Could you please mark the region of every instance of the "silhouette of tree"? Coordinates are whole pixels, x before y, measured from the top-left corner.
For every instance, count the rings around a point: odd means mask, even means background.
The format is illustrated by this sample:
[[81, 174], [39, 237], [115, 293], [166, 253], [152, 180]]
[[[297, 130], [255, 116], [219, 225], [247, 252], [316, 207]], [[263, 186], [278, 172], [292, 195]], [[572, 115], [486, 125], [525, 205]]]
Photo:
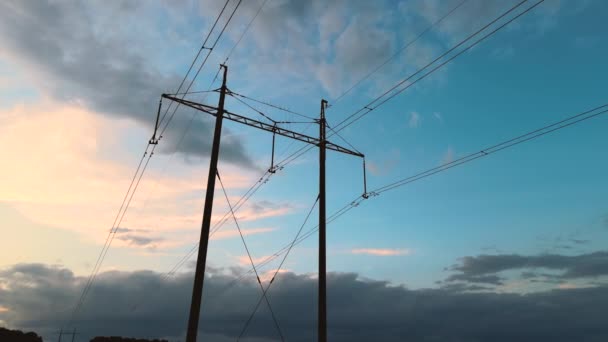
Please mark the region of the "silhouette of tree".
[[29, 332], [25, 333], [21, 331], [17, 330], [11, 330], [4, 328], [0, 328], [0, 341], [5, 342], [42, 342], [42, 338], [37, 335], [37, 334], [33, 332]]
[[99, 337], [99, 336], [94, 338], [89, 342], [169, 342], [166, 340], [153, 339], [155, 340], [142, 339], [128, 338], [114, 336], [108, 337]]

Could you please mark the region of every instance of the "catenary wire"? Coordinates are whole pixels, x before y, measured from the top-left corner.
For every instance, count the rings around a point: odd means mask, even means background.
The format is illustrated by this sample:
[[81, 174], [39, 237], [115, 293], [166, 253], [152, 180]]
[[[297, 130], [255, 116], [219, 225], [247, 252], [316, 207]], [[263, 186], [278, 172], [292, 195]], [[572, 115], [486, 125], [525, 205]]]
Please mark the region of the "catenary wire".
[[335, 99], [331, 103], [330, 107], [334, 105], [338, 102], [355, 88], [381, 69], [387, 64], [416, 42], [431, 30], [438, 25], [468, 1], [469, 0], [463, 0], [449, 11], [427, 27], [421, 32], [412, 40], [407, 43], [398, 50], [392, 55], [364, 76], [357, 81], [350, 87]]
[[[384, 192], [403, 186], [441, 172], [446, 171], [454, 167], [489, 155], [520, 144], [543, 136], [596, 117], [608, 113], [608, 104], [606, 104], [583, 112], [516, 137], [483, 149], [478, 152], [469, 155], [427, 170], [414, 175], [378, 188], [370, 192], [372, 198], [377, 196]], [[359, 206], [365, 200], [362, 196], [358, 196], [328, 217], [326, 221], [328, 225], [351, 210]], [[263, 267], [271, 262], [289, 249], [292, 245], [288, 244], [263, 260], [257, 265], [258, 269]], [[300, 236], [293, 245], [296, 245], [307, 239], [318, 231], [318, 224]], [[250, 269], [243, 272], [232, 281], [224, 290], [225, 291], [235, 285], [242, 279], [253, 271]]]
[[[481, 32], [528, 1], [525, 0], [516, 4], [498, 17], [453, 47], [449, 49], [440, 56], [432, 61], [409, 76], [404, 80], [398, 83], [387, 91], [379, 96], [369, 103], [353, 113], [336, 125], [333, 130], [340, 131], [344, 129], [379, 107], [414, 84], [423, 79], [466, 51], [471, 48], [471, 46], [457, 54], [448, 60], [413, 82], [406, 87], [393, 94], [372, 109], [369, 106], [376, 102], [411, 78], [420, 73], [437, 61]], [[284, 167], [312, 149], [314, 146], [303, 146], [281, 161], [277, 165]], [[545, 0], [540, 0], [532, 6], [497, 28], [489, 34], [483, 37], [474, 43], [475, 45], [493, 34], [532, 9]], [[347, 123], [352, 117], [357, 117], [352, 121]], [[328, 134], [328, 138], [334, 134]]]
[[[116, 217], [122, 216], [117, 226], [115, 223], [109, 232], [103, 247], [94, 266], [93, 271], [89, 277], [73, 311], [68, 322], [68, 326], [72, 324], [78, 311], [81, 309], [93, 283], [98, 273], [116, 233], [118, 226], [122, 220], [126, 211], [144, 173], [157, 145], [153, 146], [146, 162], [140, 173], [141, 165], [147, 154], [150, 147], [150, 143], [148, 143], [145, 151], [139, 163], [130, 185]], [[206, 42], [222, 14], [226, 6], [230, 0], [227, 0], [222, 10], [218, 16], [204, 43], [193, 61], [187, 73], [180, 84], [177, 92], [179, 92], [188, 75], [203, 49]], [[238, 8], [240, 0], [215, 43], [214, 47], [221, 36], [230, 20]], [[125, 207], [125, 200], [129, 195], [131, 188], [133, 188], [129, 200]], [[197, 73], [190, 84], [191, 86], [201, 69], [202, 64]], [[133, 187], [135, 178], [138, 178], [136, 185]], [[165, 130], [168, 125], [168, 121], [165, 128]], [[175, 113], [176, 108], [173, 113]]]
[[281, 340], [284, 341], [284, 337], [271, 305], [269, 301], [261, 281], [259, 274], [257, 270], [249, 249], [246, 242], [243, 234], [231, 204], [219, 172], [216, 168], [216, 175], [221, 187], [227, 203], [229, 207], [231, 214], [240, 236], [242, 242], [245, 249], [258, 283], [262, 292], [262, 295], [266, 302], [278, 333], [279, 333]]
[[252, 312], [246, 321], [237, 339], [237, 342], [245, 334], [263, 299], [266, 295], [274, 281], [277, 275], [282, 268], [295, 243], [298, 239], [309, 218], [317, 204], [319, 200], [319, 196], [318, 195], [310, 209], [292, 242], [283, 257], [279, 265], [274, 272], [273, 275], [265, 289], [262, 295], [259, 299]]

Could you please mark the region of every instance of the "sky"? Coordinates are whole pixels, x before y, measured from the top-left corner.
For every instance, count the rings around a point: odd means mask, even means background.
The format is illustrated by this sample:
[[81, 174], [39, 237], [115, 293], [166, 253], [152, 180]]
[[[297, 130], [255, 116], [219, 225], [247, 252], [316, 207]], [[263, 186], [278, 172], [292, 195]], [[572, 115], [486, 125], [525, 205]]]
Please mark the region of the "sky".
[[[225, 1], [216, 0], [140, 1], [5, 0], [0, 5], [0, 101], [0, 223], [4, 233], [0, 243], [0, 326], [37, 331], [50, 341], [61, 327], [81, 330], [80, 339], [104, 334], [184, 339], [195, 258], [189, 253], [199, 240], [213, 129], [210, 115], [179, 106], [153, 153], [128, 209], [119, 225], [112, 224], [154, 129], [160, 94], [175, 93]], [[603, 81], [607, 76], [608, 34], [603, 23], [608, 6], [604, 1], [544, 1], [510, 23], [506, 21], [534, 5], [537, 1], [447, 0], [345, 1], [243, 0], [213, 50], [203, 49], [194, 70], [209, 56], [193, 83], [187, 99], [217, 106], [220, 79], [215, 78], [220, 63], [228, 64], [227, 87], [233, 92], [290, 110], [284, 111], [242, 98], [227, 97], [225, 109], [260, 120], [289, 121], [281, 127], [317, 137], [318, 129], [309, 117], [318, 118], [321, 100], [326, 98], [329, 141], [365, 153], [367, 190], [373, 190], [455, 160], [533, 130], [607, 103]], [[599, 116], [365, 199], [362, 158], [329, 150], [327, 154], [327, 214], [350, 209], [327, 226], [329, 334], [333, 341], [405, 340], [424, 341], [604, 341], [608, 335], [599, 313], [608, 309], [608, 252], [607, 161], [606, 157], [608, 115]], [[233, 207], [253, 184], [258, 189], [235, 214], [254, 263], [259, 264], [292, 242], [301, 226], [305, 239], [293, 246], [268, 294], [287, 340], [315, 339], [317, 248], [318, 155], [315, 147], [269, 176], [272, 154], [272, 134], [225, 120], [218, 169]], [[234, 340], [261, 294], [240, 235], [219, 182], [216, 186], [212, 224], [226, 220], [210, 238], [200, 335], [215, 341]], [[419, 81], [417, 72], [456, 45], [464, 48], [478, 38], [459, 43], [519, 3], [517, 8], [482, 34], [502, 28]], [[247, 341], [279, 340], [268, 310], [263, 304], [246, 333]], [[67, 323], [108, 235], [113, 239], [96, 278], [74, 320]], [[274, 160], [281, 161], [305, 144], [276, 136]], [[267, 286], [281, 260], [280, 256], [258, 268], [263, 283]], [[375, 109], [335, 135], [343, 120], [367, 105]], [[206, 46], [210, 47], [238, 1], [231, 0]], [[398, 83], [400, 92], [380, 105], [372, 101]], [[164, 99], [162, 111], [176, 108]]]

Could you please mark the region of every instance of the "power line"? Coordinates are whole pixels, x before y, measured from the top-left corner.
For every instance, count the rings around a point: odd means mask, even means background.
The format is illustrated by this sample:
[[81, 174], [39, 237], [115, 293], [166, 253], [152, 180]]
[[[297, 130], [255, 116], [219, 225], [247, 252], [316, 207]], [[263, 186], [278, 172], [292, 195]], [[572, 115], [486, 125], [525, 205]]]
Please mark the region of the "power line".
[[[487, 38], [491, 36], [512, 22], [542, 3], [545, 0], [540, 0], [501, 25], [451, 57], [438, 65], [425, 74], [413, 81], [409, 83], [404, 87], [396, 91], [376, 105], [374, 103], [408, 81], [414, 76], [418, 74], [428, 67], [454, 50], [505, 16], [527, 1], [528, 0], [524, 0], [507, 11], [497, 18], [444, 53], [404, 80], [398, 83], [390, 89], [369, 103], [357, 112], [354, 113], [339, 123], [336, 127], [344, 125], [340, 130], [344, 129], [379, 107], [428, 76], [454, 59], [466, 52]], [[355, 118], [350, 122], [345, 124], [346, 121], [356, 116], [360, 112], [359, 116]]]
[[[209, 51], [202, 62], [197, 71], [190, 82], [184, 93], [188, 93], [207, 61], [226, 29], [242, 2], [242, 0], [239, 0], [226, 22], [219, 33], [211, 47], [208, 48]], [[179, 107], [179, 102], [175, 107], [172, 113], [165, 124], [160, 133], [161, 138], [164, 133]], [[186, 96], [184, 95], [186, 94], [182, 95], [182, 99]], [[159, 125], [160, 126], [162, 122], [162, 119]]]
[[219, 170], [216, 170], [216, 174], [226, 200], [242, 241], [245, 249], [253, 270], [254, 270], [259, 286], [262, 291], [262, 295], [266, 302], [268, 307], [277, 330], [279, 334], [282, 341], [284, 341], [284, 338], [278, 322], [275, 315], [265, 290], [262, 284], [254, 262], [248, 247], [245, 240], [239, 224], [231, 204], [223, 183], [220, 176]]
[[[207, 49], [205, 45], [206, 45], [211, 35], [224, 12], [230, 0], [226, 0], [220, 12], [217, 16], [212, 26], [202, 44], [191, 64], [188, 70], [181, 81], [176, 93], [179, 94], [182, 87], [187, 79], [188, 76], [192, 70], [195, 64], [203, 50]], [[163, 121], [171, 107], [172, 103], [170, 103], [162, 117], [158, 125], [162, 124]], [[180, 104], [175, 104], [177, 108]], [[210, 50], [208, 54], [212, 53]]]
[[[259, 189], [263, 184], [267, 183], [270, 178], [273, 174], [266, 171], [259, 180], [250, 187], [239, 199], [234, 206], [234, 212], [236, 213]], [[192, 247], [186, 254], [179, 259], [179, 260], [168, 272], [164, 273], [161, 279], [163, 281], [174, 275], [190, 258], [198, 249], [198, 242], [192, 246]], [[222, 228], [229, 218], [231, 211], [227, 211], [224, 215], [218, 222], [214, 224], [213, 228], [210, 233], [210, 238]], [[133, 312], [140, 304], [144, 300], [140, 298], [132, 307]]]
[[416, 42], [432, 29], [439, 24], [444, 20], [451, 15], [459, 8], [469, 0], [463, 0], [457, 5], [437, 20], [429, 25], [426, 29], [421, 32], [412, 40], [407, 43], [398, 50], [391, 56], [356, 82], [350, 87], [335, 99], [331, 105], [332, 106], [339, 102], [341, 99], [366, 80], [378, 71], [412, 45]]
[[[240, 208], [239, 204], [244, 198], [243, 205], [257, 190], [261, 185], [268, 181], [268, 180], [273, 173], [265, 172], [258, 182], [254, 183], [240, 199], [236, 204], [236, 209]], [[198, 244], [195, 244], [191, 249], [170, 271], [166, 273], [165, 278], [166, 278], [176, 273], [198, 248]], [[224, 62], [226, 63], [235, 49], [238, 45], [257, 17], [267, 1], [265, 0], [262, 4], [241, 35], [236, 43], [231, 49]], [[227, 212], [216, 227], [211, 232], [210, 237], [226, 222], [229, 212]], [[174, 95], [185, 95], [205, 92], [209, 92], [210, 89], [203, 91], [197, 91], [189, 92], [190, 87], [183, 93], [178, 93]], [[213, 84], [219, 75], [219, 68], [214, 77]], [[233, 15], [241, 2], [240, 0], [233, 12]], [[228, 0], [224, 6], [222, 13], [226, 6], [229, 0]], [[191, 119], [189, 127], [194, 117], [194, 113]], [[264, 182], [261, 181], [268, 175]], [[228, 22], [227, 22], [223, 29], [227, 26]], [[253, 190], [253, 191], [249, 196], [248, 194]], [[214, 45], [217, 43], [217, 39]], [[232, 18], [231, 14], [230, 20]]]
[[334, 132], [332, 133], [337, 136], [344, 142], [354, 150], [357, 152], [362, 153], [357, 149], [348, 141], [343, 137], [335, 130], [330, 126], [328, 124], [326, 127], [330, 129], [330, 131]]
[[256, 13], [249, 22], [237, 41], [232, 47], [224, 61], [224, 64], [228, 64], [227, 63], [232, 54], [236, 48], [240, 43], [245, 35], [249, 30], [253, 23], [257, 18], [261, 12], [268, 0], [264, 0], [260, 6], [259, 7]]
[[[542, 127], [516, 137], [480, 150], [479, 151], [453, 161], [427, 170], [406, 178], [382, 186], [370, 192], [371, 198], [378, 196], [382, 193], [411, 183], [441, 172], [446, 171], [456, 166], [475, 160], [548, 134], [601, 115], [608, 113], [608, 104], [605, 104], [583, 112], [551, 124]], [[318, 225], [316, 225], [301, 236], [292, 244], [288, 244], [256, 265], [259, 268], [263, 267], [298, 244], [310, 237], [318, 231]], [[328, 217], [327, 224], [333, 222], [351, 210], [359, 206], [365, 199], [358, 196]], [[226, 291], [230, 288], [238, 283], [243, 277], [252, 272], [251, 268], [250, 270], [243, 272], [223, 290]]]
[[230, 95], [232, 95], [240, 97], [260, 104], [273, 108], [292, 114], [311, 120], [315, 120], [317, 119], [311, 117], [291, 110], [277, 105], [275, 105], [266, 101], [259, 100], [248, 96], [231, 91], [230, 90]]
[[262, 295], [258, 301], [252, 312], [246, 321], [244, 326], [241, 331], [237, 339], [237, 341], [244, 335], [251, 322], [257, 311], [263, 299], [266, 295], [274, 281], [277, 275], [282, 268], [288, 256], [296, 242], [314, 209], [319, 200], [319, 196], [318, 195], [310, 209], [298, 231], [296, 235], [276, 270], [275, 270], [273, 275], [271, 279], [265, 289]]
[[448, 163], [436, 167], [406, 178], [391, 183], [373, 190], [375, 193], [379, 194], [410, 183], [446, 170], [451, 168], [489, 155], [520, 144], [540, 137], [553, 132], [595, 117], [608, 112], [608, 104], [606, 104], [581, 113], [580, 113], [557, 122], [543, 127], [497, 144], [480, 150]]
[[[113, 225], [109, 232], [103, 247], [100, 253], [93, 269], [89, 277], [73, 311], [67, 325], [71, 325], [77, 313], [82, 306], [99, 271], [120, 224], [129, 206], [132, 199], [157, 145], [153, 146], [150, 152], [147, 160], [143, 168], [141, 168], [142, 163], [149, 151], [150, 143], [148, 143], [127, 191], [116, 217]], [[179, 93], [187, 77], [203, 49], [205, 48], [205, 45], [230, 0], [227, 0], [205, 40], [201, 48], [197, 54], [190, 67], [179, 86], [177, 92]], [[216, 44], [241, 3], [242, 0], [240, 0], [215, 42], [213, 46]], [[206, 60], [206, 58], [199, 68], [196, 74], [190, 84], [187, 91], [189, 90], [202, 68]], [[177, 106], [162, 131], [161, 135], [167, 127], [177, 108]], [[130, 193], [130, 197], [125, 206], [126, 199]], [[169, 107], [163, 116], [163, 120], [169, 109]], [[137, 183], [134, 182], [137, 177]]]
[[[452, 60], [459, 56], [498, 31], [518, 18], [543, 2], [544, 0], [539, 1], [475, 42], [428, 72], [419, 78], [410, 83], [405, 87], [395, 92], [378, 104], [372, 107], [372, 105], [403, 84], [430, 66], [474, 37], [528, 1], [523, 0], [509, 9], [498, 17], [493, 20], [474, 33], [470, 35], [459, 43], [446, 51], [441, 55], [403, 80], [399, 82], [388, 90], [361, 108], [350, 115], [335, 126], [334, 132], [338, 132], [346, 128], [385, 103], [445, 65]], [[299, 149], [277, 164], [284, 167], [312, 149], [314, 147], [308, 146], [304, 146]], [[347, 123], [352, 117], [356, 117], [352, 121]], [[336, 133], [331, 133], [328, 137], [332, 136]]]
[[261, 111], [254, 107], [250, 105], [236, 96], [231, 96], [235, 99], [244, 105], [257, 113], [270, 121], [274, 124], [278, 123], [276, 121], [265, 114]]
[[143, 162], [147, 154], [150, 145], [148, 144], [139, 162], [135, 173], [132, 179], [128, 189], [123, 198], [121, 205], [112, 225], [112, 227], [109, 231], [107, 236], [103, 247], [88, 278], [84, 288], [78, 300], [76, 305], [73, 310], [70, 318], [67, 325], [71, 325], [76, 314], [82, 305], [92, 283], [104, 257], [105, 257], [105, 250], [109, 248], [109, 244], [111, 240], [111, 236], [115, 226], [122, 211], [127, 201], [129, 195], [141, 168]]
[[[358, 198], [352, 202], [347, 205], [341, 209], [336, 213], [328, 218], [328, 222], [332, 222], [333, 221], [347, 212], [358, 205], [362, 199]], [[297, 151], [286, 158], [281, 162], [281, 166], [285, 167], [284, 166], [292, 162], [304, 153], [311, 149], [312, 148], [302, 148]], [[544, 1], [540, 1], [534, 5], [508, 22], [507, 23], [507, 24], [511, 22], [517, 18], [530, 10], [534, 7]], [[296, 243], [298, 243], [309, 236], [311, 236], [307, 233]], [[515, 8], [527, 1], [523, 1], [507, 12], [507, 14], [513, 10]], [[479, 43], [482, 40], [488, 37], [490, 35], [487, 35], [487, 36], [476, 42], [475, 44]], [[259, 101], [263, 104], [273, 106], [273, 105]], [[270, 258], [274, 260], [274, 257], [278, 256], [278, 254], [275, 254], [275, 256]], [[498, 28], [500, 29], [505, 26], [507, 25], [505, 24]], [[393, 97], [398, 94], [398, 93], [390, 97], [389, 99]], [[267, 261], [268, 262], [270, 262], [270, 259], [266, 260], [263, 264]], [[386, 102], [388, 99], [387, 100], [382, 102], [380, 105]], [[380, 106], [378, 105], [373, 109], [375, 109]], [[335, 130], [338, 131], [344, 128], [342, 128]], [[433, 71], [437, 70], [439, 68], [435, 68]], [[422, 69], [417, 72], [418, 73], [424, 69]], [[428, 76], [428, 74], [427, 73], [424, 77]], [[491, 33], [498, 31], [498, 29]], [[400, 91], [399, 92], [399, 93], [403, 91], [404, 89]], [[380, 96], [383, 96], [387, 94], [384, 94]], [[446, 63], [443, 64], [439, 66], [442, 66]], [[463, 44], [462, 42], [459, 46]], [[308, 232], [311, 233], [315, 233], [313, 232]], [[400, 85], [399, 83], [397, 87]], [[254, 99], [248, 98], [252, 100]], [[376, 100], [372, 102], [372, 103], [376, 101]], [[284, 108], [280, 108], [278, 109], [282, 109]], [[500, 19], [499, 17], [497, 20]], [[467, 40], [470, 39], [469, 37]], [[455, 58], [454, 56], [452, 59]], [[298, 113], [293, 113], [296, 114]], [[301, 151], [304, 150], [303, 152]]]

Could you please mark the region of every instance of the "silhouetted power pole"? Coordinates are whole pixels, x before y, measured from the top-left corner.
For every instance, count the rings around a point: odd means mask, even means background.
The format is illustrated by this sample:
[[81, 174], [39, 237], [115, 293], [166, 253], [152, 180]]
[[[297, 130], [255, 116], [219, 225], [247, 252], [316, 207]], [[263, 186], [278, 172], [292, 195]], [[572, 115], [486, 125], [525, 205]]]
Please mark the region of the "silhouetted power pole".
[[[318, 121], [320, 128], [320, 134], [319, 138], [312, 137], [274, 125], [266, 123], [225, 110], [224, 105], [226, 95], [231, 93], [226, 87], [227, 73], [227, 66], [221, 65], [224, 72], [218, 107], [214, 107], [166, 94], [162, 94], [162, 97], [206, 113], [216, 117], [205, 200], [202, 225], [199, 246], [188, 326], [186, 342], [196, 342], [201, 305], [208, 245], [218, 159], [221, 136], [222, 120], [226, 119], [293, 139], [314, 145], [319, 147], [319, 247], [319, 271], [318, 316], [319, 342], [327, 342], [326, 285], [326, 214], [325, 171], [326, 149], [332, 150], [364, 158], [363, 154], [337, 145], [326, 140], [326, 131], [325, 109], [328, 101], [322, 100], [320, 117]], [[273, 154], [273, 161], [269, 172], [275, 171]], [[274, 151], [274, 138], [273, 140], [273, 153]], [[158, 126], [158, 116], [156, 121]]]
[[319, 215], [319, 238], [318, 261], [318, 334], [319, 342], [327, 342], [327, 337], [326, 284], [326, 178], [326, 130], [325, 109], [327, 105], [327, 101], [322, 99], [321, 104], [319, 124]]
[[58, 334], [58, 342], [61, 342], [62, 340], [63, 335], [70, 335], [72, 336], [71, 341], [72, 342], [76, 341], [75, 340], [75, 336], [77, 335], [75, 327], [72, 332], [63, 332], [63, 329], [60, 330]]

